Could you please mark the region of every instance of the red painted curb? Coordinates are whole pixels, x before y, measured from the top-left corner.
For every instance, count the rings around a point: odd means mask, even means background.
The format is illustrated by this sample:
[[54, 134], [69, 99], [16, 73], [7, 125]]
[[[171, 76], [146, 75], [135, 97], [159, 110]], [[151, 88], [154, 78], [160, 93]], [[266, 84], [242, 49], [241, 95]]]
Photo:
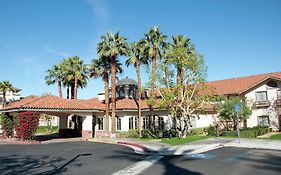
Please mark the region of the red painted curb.
[[25, 141], [15, 140], [3, 139], [1, 138], [0, 140], [5, 141], [7, 143], [22, 144], [26, 145], [33, 144], [41, 144], [41, 142], [39, 141]]
[[120, 141], [116, 143], [119, 144], [131, 146], [139, 148], [145, 151], [146, 150], [148, 150], [148, 148], [142, 145], [134, 143], [126, 142], [125, 142]]

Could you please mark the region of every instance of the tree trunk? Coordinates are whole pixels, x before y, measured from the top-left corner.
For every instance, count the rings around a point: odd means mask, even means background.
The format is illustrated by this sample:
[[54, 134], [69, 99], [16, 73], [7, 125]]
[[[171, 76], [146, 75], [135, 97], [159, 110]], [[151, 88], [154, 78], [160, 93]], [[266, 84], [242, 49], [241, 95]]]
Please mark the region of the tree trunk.
[[105, 91], [105, 131], [108, 132], [109, 132], [109, 82], [108, 77], [109, 79], [107, 72], [104, 72], [104, 78], [103, 76]]
[[150, 111], [151, 117], [150, 116], [151, 124], [151, 129], [154, 129], [155, 124], [154, 123], [154, 107], [155, 91], [155, 78], [156, 74], [155, 76], [156, 68], [156, 61], [157, 55], [154, 55], [152, 58], [152, 70], [151, 85], [151, 97], [152, 99], [150, 107]]
[[3, 94], [2, 105], [3, 109], [6, 105], [6, 90], [3, 90]]
[[67, 99], [69, 99], [70, 93], [70, 88], [68, 84], [67, 89]]
[[75, 92], [74, 94], [75, 89], [74, 91], [75, 87], [74, 89], [75, 85], [73, 84], [75, 84], [73, 80], [71, 83], [71, 99], [74, 99]]
[[141, 138], [142, 137], [141, 132], [142, 128], [141, 123], [142, 125], [141, 114], [141, 105], [140, 107], [141, 103], [141, 80], [140, 69], [140, 65], [139, 61], [137, 61], [136, 66], [136, 70], [138, 82], [138, 128], [139, 138]]
[[62, 89], [61, 80], [59, 80], [58, 83], [58, 85], [59, 97], [62, 98]]
[[74, 82], [74, 99], [77, 99], [78, 87], [78, 81], [77, 77], [75, 77]]
[[112, 119], [111, 118], [112, 122], [112, 128], [111, 132], [114, 133], [116, 132], [116, 120], [115, 115], [116, 115], [115, 111], [116, 107], [116, 56], [113, 56], [111, 59], [111, 94], [112, 110], [112, 117], [111, 115]]

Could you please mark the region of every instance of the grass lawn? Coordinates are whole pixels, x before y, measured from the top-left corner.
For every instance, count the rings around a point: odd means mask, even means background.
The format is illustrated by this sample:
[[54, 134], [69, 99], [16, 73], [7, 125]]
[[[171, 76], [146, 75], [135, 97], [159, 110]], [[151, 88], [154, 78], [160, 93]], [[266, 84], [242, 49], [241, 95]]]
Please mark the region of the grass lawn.
[[177, 138], [165, 139], [161, 139], [163, 140], [160, 142], [165, 143], [172, 145], [178, 145], [192, 142], [200, 140], [208, 139], [209, 138], [213, 138], [213, 136], [202, 136], [190, 135], [192, 136], [188, 136], [185, 138], [179, 138], [175, 137]]
[[281, 134], [276, 134], [278, 135], [274, 135], [269, 138], [272, 139], [281, 140]]
[[51, 127], [47, 129], [47, 127], [45, 126], [39, 126], [36, 131], [36, 134], [45, 134], [49, 133], [47, 132], [49, 129], [50, 133], [57, 133], [58, 131], [58, 127], [56, 126], [51, 126]]

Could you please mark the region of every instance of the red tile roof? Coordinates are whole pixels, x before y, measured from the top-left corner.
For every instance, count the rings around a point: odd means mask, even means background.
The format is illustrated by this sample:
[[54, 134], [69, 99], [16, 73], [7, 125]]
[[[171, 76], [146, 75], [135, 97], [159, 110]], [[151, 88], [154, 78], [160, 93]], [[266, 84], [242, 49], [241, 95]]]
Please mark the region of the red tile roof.
[[[66, 99], [53, 96], [46, 96], [40, 97], [32, 96], [28, 96], [28, 97], [12, 103], [1, 111], [15, 109], [32, 109], [69, 110], [105, 110], [105, 104], [96, 98], [85, 100]], [[239, 94], [264, 81], [270, 78], [279, 79], [281, 80], [281, 72], [274, 72], [276, 73], [271, 73], [244, 77], [208, 82], [206, 84], [209, 88], [214, 90], [216, 94], [220, 95], [235, 94]], [[128, 109], [126, 110], [132, 109], [137, 110], [137, 104], [135, 100], [126, 98], [124, 99], [116, 99], [116, 110]], [[149, 109], [149, 108], [145, 100], [141, 100], [141, 108], [144, 109]]]
[[281, 72], [273, 72], [275, 73], [271, 73], [256, 75], [249, 76], [236, 78], [222, 80], [207, 82], [206, 85], [212, 89], [219, 95], [239, 94], [240, 94], [246, 91], [264, 81], [270, 78], [279, 79], [281, 80]]

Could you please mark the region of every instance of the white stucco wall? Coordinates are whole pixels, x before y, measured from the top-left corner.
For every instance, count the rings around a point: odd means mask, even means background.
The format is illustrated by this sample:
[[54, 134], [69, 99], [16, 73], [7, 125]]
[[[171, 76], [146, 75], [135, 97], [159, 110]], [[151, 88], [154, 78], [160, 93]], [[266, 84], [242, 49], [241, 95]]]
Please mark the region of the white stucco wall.
[[88, 116], [84, 116], [82, 119], [82, 130], [92, 131], [92, 117], [93, 119], [92, 115], [86, 115]]
[[214, 125], [214, 122], [215, 118], [214, 120], [215, 115], [211, 114], [200, 114], [199, 117], [195, 116], [195, 126], [192, 128], [198, 128], [209, 127], [210, 125]]
[[248, 102], [248, 106], [251, 107], [253, 107], [253, 105], [256, 100], [256, 92], [261, 91], [265, 91], [267, 92], [268, 102], [269, 100], [271, 106], [270, 107], [258, 108], [252, 108], [252, 113], [248, 120], [247, 121], [247, 126], [250, 127], [257, 126], [258, 124], [258, 116], [269, 116], [270, 124], [270, 128], [271, 126], [273, 130], [279, 130], [279, 119], [278, 115], [274, 106], [274, 104], [277, 99], [277, 93], [278, 89], [281, 89], [281, 82], [277, 82], [278, 88], [272, 88], [267, 86], [268, 80], [261, 85], [253, 89], [245, 94], [245, 97]]

